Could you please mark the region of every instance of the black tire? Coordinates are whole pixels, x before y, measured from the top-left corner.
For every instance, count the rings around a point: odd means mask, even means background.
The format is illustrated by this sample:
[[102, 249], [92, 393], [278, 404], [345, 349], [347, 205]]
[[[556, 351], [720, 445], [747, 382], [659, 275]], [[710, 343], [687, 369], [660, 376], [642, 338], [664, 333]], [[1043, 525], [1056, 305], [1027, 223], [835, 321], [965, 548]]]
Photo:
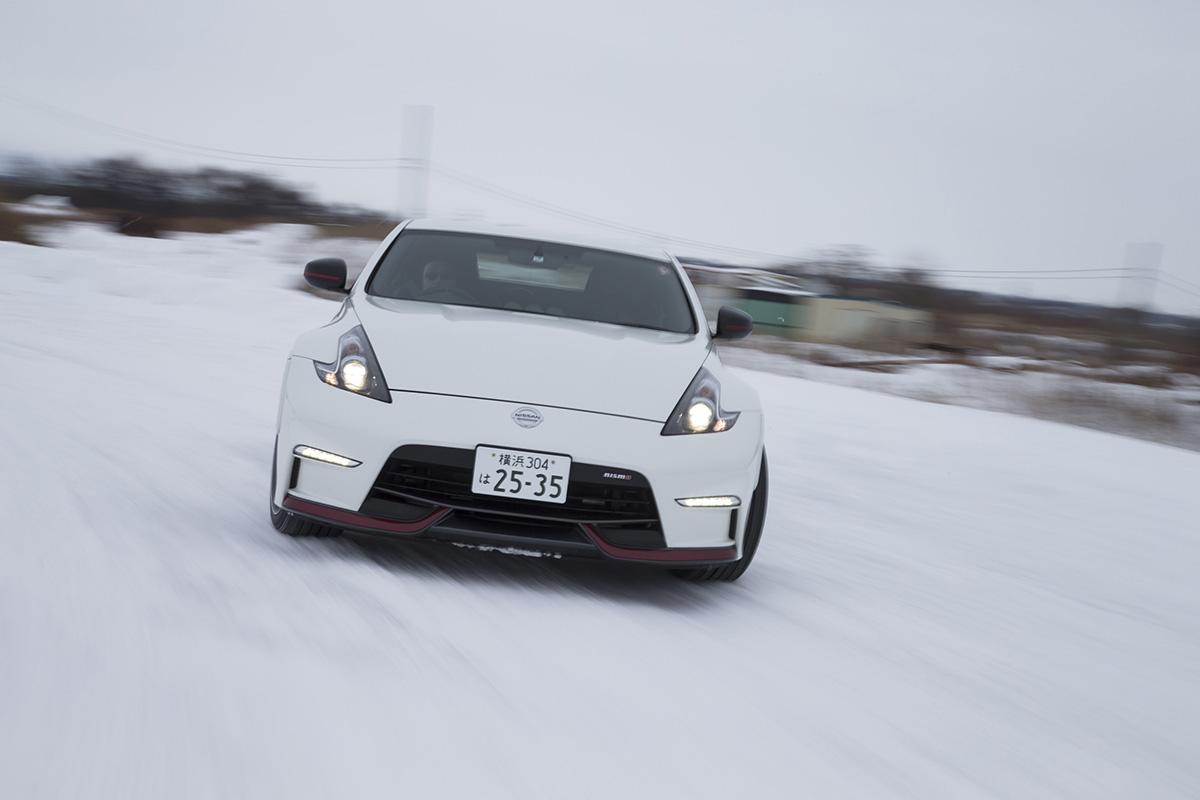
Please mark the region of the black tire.
[[329, 538], [341, 536], [341, 529], [322, 524], [294, 514], [276, 505], [274, 500], [276, 487], [276, 451], [273, 451], [269, 506], [272, 525], [279, 532], [292, 537], [306, 537]]
[[733, 582], [744, 574], [751, 564], [760, 542], [765, 521], [768, 496], [768, 470], [767, 459], [764, 450], [760, 468], [760, 478], [750, 501], [741, 558], [735, 562], [693, 569], [673, 571], [675, 575], [687, 580], [699, 582], [724, 581]]

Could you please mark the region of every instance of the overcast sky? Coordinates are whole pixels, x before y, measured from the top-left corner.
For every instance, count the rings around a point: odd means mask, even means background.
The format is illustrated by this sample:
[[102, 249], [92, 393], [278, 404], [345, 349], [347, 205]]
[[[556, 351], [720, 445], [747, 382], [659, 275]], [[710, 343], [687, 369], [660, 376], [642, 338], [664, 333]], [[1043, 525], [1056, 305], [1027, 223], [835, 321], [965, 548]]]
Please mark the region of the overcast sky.
[[[0, 89], [149, 134], [225, 149], [308, 157], [399, 156], [401, 110], [405, 103], [434, 105], [434, 162], [569, 209], [683, 237], [771, 252], [803, 254], [838, 243], [862, 243], [885, 263], [918, 262], [942, 268], [1083, 268], [1120, 266], [1127, 241], [1162, 241], [1164, 270], [1197, 286], [1193, 296], [1159, 284], [1156, 300], [1169, 309], [1200, 312], [1200, 0], [941, 2], [601, 2], [379, 2], [197, 3], [47, 0], [7, 4], [0, 14]], [[0, 100], [0, 150], [71, 156], [137, 152], [165, 164], [218, 163], [149, 146], [94, 127]], [[310, 186], [324, 197], [392, 209], [400, 195], [394, 170], [264, 169]], [[438, 212], [476, 211], [491, 219], [543, 221], [540, 212], [435, 175], [430, 204]], [[973, 286], [1115, 302], [1117, 280], [1024, 280], [976, 281]]]

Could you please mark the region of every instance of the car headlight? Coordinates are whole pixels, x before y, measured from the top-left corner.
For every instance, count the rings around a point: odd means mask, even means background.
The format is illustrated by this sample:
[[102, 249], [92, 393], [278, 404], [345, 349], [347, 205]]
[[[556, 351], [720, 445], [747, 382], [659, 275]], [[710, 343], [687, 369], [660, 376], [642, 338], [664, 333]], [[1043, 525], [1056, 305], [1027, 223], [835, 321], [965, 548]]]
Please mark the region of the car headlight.
[[706, 368], [701, 368], [679, 401], [662, 430], [662, 435], [672, 435], [719, 432], [732, 428], [740, 413], [723, 410], [720, 403], [720, 385], [716, 378]]
[[344, 333], [339, 340], [336, 360], [330, 363], [314, 362], [318, 377], [327, 384], [385, 402], [391, 402], [390, 392], [363, 328], [359, 325]]

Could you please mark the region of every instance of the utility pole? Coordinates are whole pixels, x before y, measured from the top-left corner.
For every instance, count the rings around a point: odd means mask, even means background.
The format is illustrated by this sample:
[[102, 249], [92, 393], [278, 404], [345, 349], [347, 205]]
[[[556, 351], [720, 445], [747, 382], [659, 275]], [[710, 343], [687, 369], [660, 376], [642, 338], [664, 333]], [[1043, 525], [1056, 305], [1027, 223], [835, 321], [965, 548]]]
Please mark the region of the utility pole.
[[433, 105], [404, 105], [402, 111], [401, 142], [401, 156], [403, 160], [399, 171], [399, 213], [402, 218], [422, 216], [428, 212], [428, 199], [433, 128]]
[[1153, 302], [1163, 253], [1163, 244], [1156, 242], [1139, 242], [1126, 244], [1123, 266], [1127, 273], [1122, 280], [1120, 301], [1122, 306], [1148, 310]]

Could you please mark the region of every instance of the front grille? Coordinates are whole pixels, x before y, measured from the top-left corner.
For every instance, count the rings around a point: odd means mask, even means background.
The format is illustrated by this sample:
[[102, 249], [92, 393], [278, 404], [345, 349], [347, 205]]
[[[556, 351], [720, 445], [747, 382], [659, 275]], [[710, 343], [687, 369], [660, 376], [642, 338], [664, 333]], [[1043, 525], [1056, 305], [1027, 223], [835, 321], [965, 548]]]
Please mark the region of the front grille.
[[[644, 476], [627, 470], [573, 462], [565, 504], [556, 504], [477, 494], [471, 491], [475, 450], [421, 445], [406, 445], [395, 450], [381, 471], [364, 505], [383, 500], [415, 502], [480, 512], [577, 523], [615, 524], [623, 528], [642, 528], [655, 534], [646, 546], [654, 546], [661, 538], [661, 528], [652, 490]], [[618, 472], [631, 477], [628, 481], [602, 477], [605, 472]]]

